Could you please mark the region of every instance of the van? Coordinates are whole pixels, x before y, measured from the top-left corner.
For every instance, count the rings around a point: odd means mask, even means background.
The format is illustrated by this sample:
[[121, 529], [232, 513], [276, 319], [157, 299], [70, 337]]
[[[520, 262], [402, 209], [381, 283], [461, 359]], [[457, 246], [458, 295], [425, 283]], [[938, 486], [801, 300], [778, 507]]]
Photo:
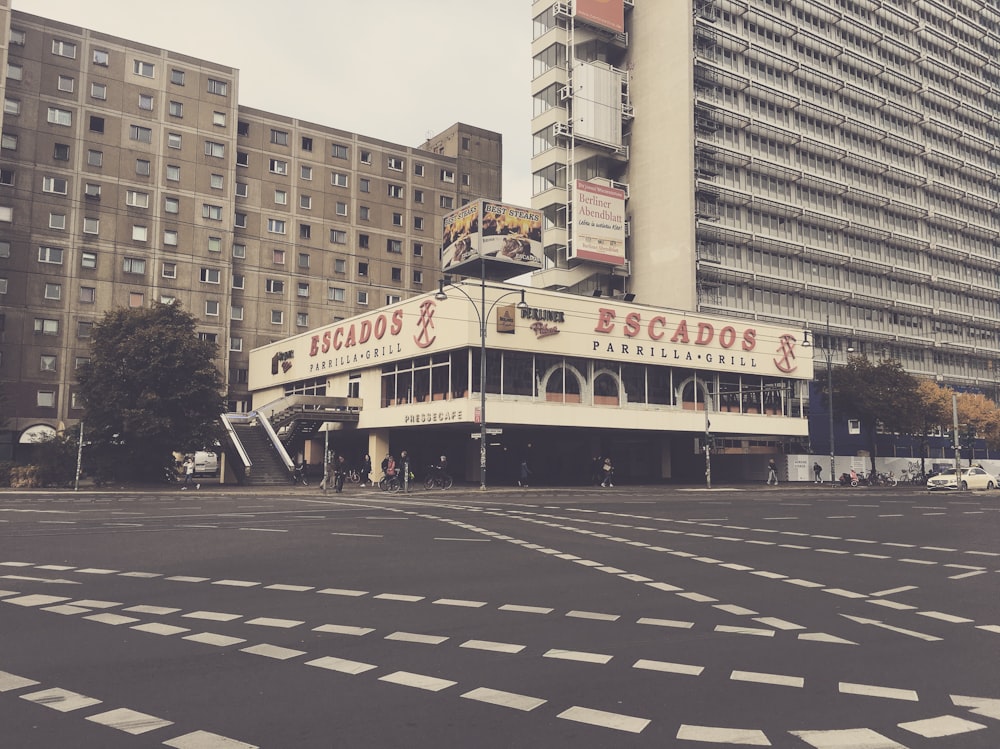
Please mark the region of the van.
[[198, 477], [207, 476], [214, 477], [218, 475], [219, 467], [219, 461], [217, 453], [206, 451], [199, 451], [194, 453], [194, 475]]

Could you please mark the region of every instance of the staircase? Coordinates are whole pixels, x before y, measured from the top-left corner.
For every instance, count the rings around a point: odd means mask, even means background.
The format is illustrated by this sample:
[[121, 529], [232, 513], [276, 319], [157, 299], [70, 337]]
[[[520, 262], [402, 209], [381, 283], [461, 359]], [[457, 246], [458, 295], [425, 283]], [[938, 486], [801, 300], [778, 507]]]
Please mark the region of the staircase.
[[292, 481], [282, 460], [278, 455], [262, 427], [247, 423], [238, 424], [234, 423], [233, 428], [253, 464], [249, 474], [245, 480], [246, 484], [257, 486], [268, 486], [289, 485]]

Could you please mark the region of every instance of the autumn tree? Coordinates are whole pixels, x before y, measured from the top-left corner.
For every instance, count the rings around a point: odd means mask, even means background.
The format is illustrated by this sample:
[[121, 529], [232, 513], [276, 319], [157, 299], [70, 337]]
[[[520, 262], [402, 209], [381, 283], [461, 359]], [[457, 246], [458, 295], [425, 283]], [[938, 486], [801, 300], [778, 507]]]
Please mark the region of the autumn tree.
[[974, 451], [977, 438], [985, 440], [989, 448], [996, 449], [1000, 444], [1000, 410], [994, 402], [982, 394], [968, 393], [958, 393], [957, 401], [960, 443], [963, 453], [971, 464], [975, 457]]
[[952, 389], [940, 386], [932, 380], [920, 379], [916, 387], [916, 393], [919, 405], [915, 414], [914, 429], [908, 433], [920, 440], [921, 472], [927, 474], [925, 459], [929, 451], [929, 438], [940, 427], [952, 422]]
[[194, 318], [177, 304], [154, 303], [151, 308], [119, 309], [110, 311], [94, 326], [90, 361], [77, 373], [88, 438], [106, 466], [114, 464], [118, 478], [154, 479], [162, 476], [163, 468], [173, 463], [173, 452], [213, 448], [219, 438], [219, 417], [225, 408], [223, 379], [213, 360], [216, 353], [216, 343], [197, 338]]

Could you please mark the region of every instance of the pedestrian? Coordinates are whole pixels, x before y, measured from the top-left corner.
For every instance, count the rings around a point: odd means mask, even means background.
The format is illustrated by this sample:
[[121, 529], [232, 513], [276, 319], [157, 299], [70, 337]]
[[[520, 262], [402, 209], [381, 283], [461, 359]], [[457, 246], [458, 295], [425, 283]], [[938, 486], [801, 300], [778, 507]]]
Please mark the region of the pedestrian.
[[614, 485], [612, 481], [614, 474], [614, 470], [611, 458], [609, 457], [605, 457], [601, 468], [603, 476], [601, 483], [601, 487], [613, 487]]
[[821, 479], [822, 468], [818, 462], [814, 462], [813, 468], [814, 478], [814, 483], [822, 484], [823, 482], [822, 477]]
[[518, 486], [528, 487], [529, 483], [528, 482], [532, 472], [528, 465], [527, 459], [526, 457], [521, 459]]
[[371, 485], [371, 479], [370, 475], [372, 470], [371, 456], [366, 453], [362, 458], [359, 470], [360, 482], [360, 486]]
[[406, 450], [401, 450], [401, 459], [403, 475], [403, 488], [406, 493], [410, 492], [410, 484], [411, 478], [410, 461], [408, 453]]
[[772, 457], [768, 462], [767, 466], [768, 470], [767, 484], [776, 486], [778, 482], [776, 461]]
[[334, 468], [334, 488], [337, 493], [342, 493], [347, 470], [346, 460], [342, 454], [336, 457], [337, 459]]
[[[186, 455], [183, 465], [184, 473], [184, 480], [181, 489], [186, 490], [189, 484], [193, 482], [195, 462], [193, 455]], [[194, 485], [196, 489], [200, 489], [200, 483]]]

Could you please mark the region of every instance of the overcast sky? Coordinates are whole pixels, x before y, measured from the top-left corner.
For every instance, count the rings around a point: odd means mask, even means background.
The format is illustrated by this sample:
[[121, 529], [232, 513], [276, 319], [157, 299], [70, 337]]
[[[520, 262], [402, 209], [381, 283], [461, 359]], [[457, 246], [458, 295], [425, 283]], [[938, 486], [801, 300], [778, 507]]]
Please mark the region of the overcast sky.
[[504, 149], [504, 201], [530, 205], [530, 11], [525, 0], [200, 0], [137, 3], [133, 0], [12, 0], [14, 9], [235, 67], [240, 70], [240, 104], [410, 146], [420, 145], [427, 137], [459, 121], [502, 133]]

